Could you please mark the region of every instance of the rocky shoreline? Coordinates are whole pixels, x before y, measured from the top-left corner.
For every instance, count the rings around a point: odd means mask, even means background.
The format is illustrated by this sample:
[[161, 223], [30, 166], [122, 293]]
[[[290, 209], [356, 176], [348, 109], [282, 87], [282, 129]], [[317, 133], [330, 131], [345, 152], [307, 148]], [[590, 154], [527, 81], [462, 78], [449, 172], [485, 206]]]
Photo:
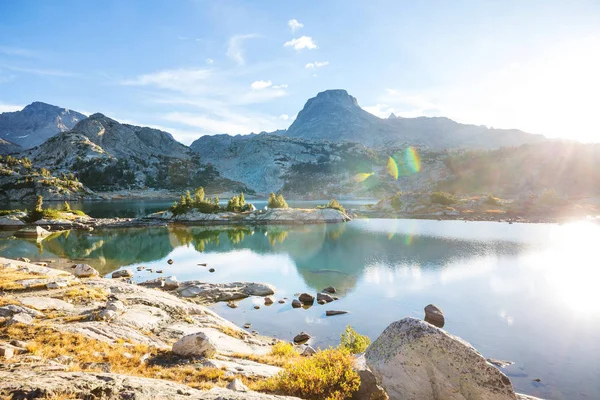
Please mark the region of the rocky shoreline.
[[[292, 399], [296, 398], [251, 391], [246, 385], [283, 373], [282, 367], [269, 362], [268, 354], [280, 340], [251, 333], [222, 318], [204, 306], [188, 300], [201, 298], [208, 303], [252, 296], [265, 296], [265, 304], [277, 290], [272, 285], [248, 282], [219, 285], [194, 281], [180, 283], [171, 278], [144, 285], [129, 283], [126, 273], [115, 279], [101, 278], [92, 267], [80, 263], [68, 272], [29, 262], [0, 258], [0, 377], [0, 396], [16, 399], [53, 397], [67, 394], [76, 398], [100, 397], [106, 399], [134, 398], [139, 399]], [[358, 355], [354, 364], [362, 383], [352, 399], [369, 399], [428, 400], [432, 398], [457, 399], [473, 398], [497, 400], [530, 400], [535, 398], [514, 393], [510, 380], [469, 344], [426, 322], [412, 318], [405, 318], [390, 325], [363, 355]], [[207, 379], [206, 384], [179, 378], [183, 372]], [[293, 348], [307, 358], [316, 353], [304, 344]], [[58, 355], [49, 348], [65, 338], [60, 348], [65, 354]], [[78, 341], [86, 342], [83, 348], [64, 349], [65, 345], [79, 346]], [[303, 294], [305, 300], [313, 295]]]
[[195, 225], [200, 226], [247, 225], [297, 225], [346, 222], [352, 220], [349, 216], [335, 209], [270, 209], [265, 211], [259, 210], [244, 213], [222, 212], [212, 214], [193, 211], [179, 215], [175, 215], [170, 211], [165, 211], [152, 214], [142, 218], [95, 218], [62, 212], [60, 217], [56, 219], [41, 219], [32, 223], [26, 222], [27, 212], [17, 212], [0, 217], [0, 229], [11, 230], [31, 230], [33, 236], [33, 229], [39, 227], [49, 232], [72, 229], [78, 229], [91, 231], [95, 229], [165, 226], [169, 224]]

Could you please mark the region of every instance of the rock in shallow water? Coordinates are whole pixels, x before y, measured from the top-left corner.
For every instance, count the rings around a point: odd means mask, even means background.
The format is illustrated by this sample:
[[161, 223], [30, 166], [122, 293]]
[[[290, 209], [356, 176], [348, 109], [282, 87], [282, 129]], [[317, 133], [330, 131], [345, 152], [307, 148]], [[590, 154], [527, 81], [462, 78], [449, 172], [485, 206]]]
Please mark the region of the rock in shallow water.
[[177, 291], [180, 296], [188, 298], [193, 298], [201, 302], [209, 303], [214, 302], [235, 300], [245, 298], [251, 296], [266, 296], [274, 294], [275, 288], [271, 285], [262, 283], [246, 282], [236, 282], [224, 284], [218, 284], [195, 281], [190, 281], [181, 283]]
[[303, 331], [302, 332], [295, 336], [293, 340], [296, 343], [302, 343], [308, 341], [311, 337], [309, 334]]
[[425, 314], [425, 321], [430, 323], [440, 328], [443, 328], [445, 321], [444, 315], [441, 309], [431, 303], [424, 308]]
[[337, 310], [327, 310], [326, 312], [326, 316], [331, 316], [340, 315], [348, 313], [347, 311]]
[[467, 342], [423, 321], [413, 318], [406, 318], [389, 325], [381, 335], [367, 350], [365, 354], [367, 364], [392, 400], [429, 400], [433, 399], [456, 400], [476, 399], [485, 400], [516, 400], [511, 381], [497, 369], [488, 363], [484, 357]]
[[292, 307], [294, 308], [298, 308], [302, 307], [302, 303], [299, 300], [295, 299], [292, 302]]
[[133, 277], [133, 272], [125, 269], [126, 270], [119, 270], [112, 273], [111, 277], [114, 278], [126, 278]]
[[300, 294], [299, 298], [298, 298], [300, 302], [307, 304], [311, 304], [313, 303], [315, 299], [314, 296], [311, 295], [307, 293], [304, 293]]

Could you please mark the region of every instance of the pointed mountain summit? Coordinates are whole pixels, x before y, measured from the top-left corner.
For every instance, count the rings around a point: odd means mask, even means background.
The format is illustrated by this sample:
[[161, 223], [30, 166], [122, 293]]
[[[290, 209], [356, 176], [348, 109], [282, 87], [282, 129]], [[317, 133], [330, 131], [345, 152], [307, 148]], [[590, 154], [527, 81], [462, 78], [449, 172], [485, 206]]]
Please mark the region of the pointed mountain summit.
[[34, 102], [19, 111], [2, 113], [0, 115], [0, 138], [20, 146], [24, 149], [28, 149], [40, 145], [48, 139], [56, 134], [70, 130], [79, 122], [87, 117], [79, 112], [40, 102]]
[[357, 100], [345, 90], [335, 89], [318, 93], [316, 97], [309, 99], [285, 134], [290, 137], [309, 139], [323, 139], [333, 141], [352, 141], [367, 144], [371, 144], [376, 141], [371, 136], [377, 129], [380, 119], [359, 107]]
[[444, 117], [399, 118], [392, 114], [386, 119], [380, 118], [362, 109], [355, 98], [345, 90], [337, 89], [318, 93], [316, 97], [309, 99], [285, 134], [289, 137], [313, 140], [346, 141], [355, 142], [374, 147], [386, 147], [392, 145], [418, 145], [439, 150], [449, 148], [468, 148], [491, 149], [506, 146], [518, 146], [529, 143], [534, 143], [546, 140], [544, 136], [531, 134], [515, 129], [496, 129], [473, 125], [459, 123]]

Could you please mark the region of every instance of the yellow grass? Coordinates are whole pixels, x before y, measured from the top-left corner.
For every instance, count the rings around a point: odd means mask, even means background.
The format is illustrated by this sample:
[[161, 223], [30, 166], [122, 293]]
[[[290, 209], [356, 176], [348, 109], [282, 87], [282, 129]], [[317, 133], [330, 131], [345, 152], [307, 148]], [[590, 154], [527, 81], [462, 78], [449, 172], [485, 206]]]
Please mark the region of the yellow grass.
[[64, 294], [64, 299], [67, 300], [67, 299], [77, 303], [83, 303], [91, 301], [106, 301], [108, 293], [102, 288], [90, 287], [81, 285], [68, 289]]
[[504, 210], [494, 209], [489, 209], [485, 211], [485, 212], [489, 214], [504, 214], [505, 212]]
[[293, 345], [285, 342], [278, 342], [272, 349], [270, 353], [266, 355], [233, 354], [233, 357], [244, 359], [270, 365], [282, 367], [290, 366], [296, 362], [301, 358], [300, 354], [294, 350]]
[[[177, 359], [170, 351], [157, 349], [141, 344], [126, 344], [124, 340], [114, 344], [110, 344], [92, 339], [82, 335], [65, 332], [60, 332], [48, 326], [18, 324], [8, 327], [0, 327], [0, 339], [15, 339], [27, 341], [30, 352], [45, 359], [50, 359], [63, 355], [74, 357], [76, 362], [70, 368], [74, 371], [80, 371], [82, 363], [91, 362], [106, 362], [111, 364], [111, 372], [135, 376], [168, 380], [185, 384], [195, 388], [208, 389], [216, 385], [223, 386], [236, 377], [225, 377], [225, 371], [217, 368], [202, 367], [186, 364], [181, 365], [176, 363]], [[147, 362], [141, 363], [141, 357], [147, 354], [151, 355]]]
[[[34, 279], [45, 279], [49, 277], [42, 275], [37, 275], [29, 273], [18, 271], [10, 269], [0, 269], [0, 290], [7, 291], [12, 291], [23, 290], [26, 288], [21, 284], [16, 281]], [[34, 289], [40, 287], [45, 287], [45, 283], [28, 287]]]

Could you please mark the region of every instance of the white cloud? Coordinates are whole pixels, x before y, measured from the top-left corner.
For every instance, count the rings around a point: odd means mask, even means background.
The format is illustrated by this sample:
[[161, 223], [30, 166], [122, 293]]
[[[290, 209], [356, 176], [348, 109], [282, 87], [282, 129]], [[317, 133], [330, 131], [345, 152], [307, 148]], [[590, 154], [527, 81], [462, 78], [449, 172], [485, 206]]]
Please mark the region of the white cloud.
[[387, 118], [391, 113], [395, 113], [395, 109], [392, 107], [386, 104], [375, 104], [377, 105], [364, 107], [362, 108], [372, 114], [381, 118]]
[[288, 87], [288, 85], [286, 84], [282, 84], [278, 85], [273, 85], [272, 88], [275, 89], [284, 89]]
[[214, 113], [201, 113], [173, 112], [162, 115], [162, 119], [173, 122], [185, 125], [198, 129], [200, 134], [215, 134], [219, 133], [240, 134], [247, 134], [253, 132], [268, 131], [272, 131], [278, 128], [277, 118], [263, 116], [255, 114], [249, 114], [245, 115], [238, 113], [233, 113], [225, 111], [219, 111]]
[[79, 75], [79, 74], [67, 71], [50, 69], [34, 68], [21, 67], [10, 65], [0, 65], [0, 67], [13, 71], [36, 75], [46, 76], [65, 77], [75, 77]]
[[13, 112], [22, 110], [25, 106], [21, 105], [10, 104], [0, 103], [0, 113], [9, 112]]
[[210, 58], [207, 58], [206, 61], [207, 64], [214, 64], [214, 60]]
[[205, 88], [209, 77], [211, 76], [211, 71], [206, 69], [175, 69], [159, 71], [154, 73], [141, 75], [131, 80], [126, 80], [121, 83], [125, 85], [144, 86], [154, 86], [160, 88], [189, 93], [193, 93], [201, 91]]
[[329, 61], [325, 61], [321, 62], [317, 61], [315, 62], [307, 63], [305, 66], [306, 69], [314, 69], [323, 67], [329, 65]]
[[272, 82], [270, 80], [268, 81], [258, 80], [260, 81], [256, 81], [251, 84], [252, 89], [258, 90], [265, 89], [271, 86], [272, 86]]
[[292, 47], [296, 50], [307, 49], [316, 49], [317, 47], [312, 38], [308, 36], [301, 36], [300, 38], [296, 38], [291, 40], [284, 43], [284, 47]]
[[288, 21], [288, 25], [293, 33], [295, 32], [304, 26], [304, 25], [295, 19], [292, 19]]
[[226, 55], [238, 64], [241, 65], [245, 64], [244, 54], [243, 50], [242, 45], [245, 40], [258, 37], [258, 34], [245, 34], [243, 35], [236, 35], [230, 38], [228, 43], [228, 47]]
[[180, 40], [188, 40], [189, 38], [190, 37], [181, 36], [176, 37]]
[[288, 119], [289, 121], [289, 115], [285, 114], [281, 114], [279, 117], [279, 119], [287, 121]]

